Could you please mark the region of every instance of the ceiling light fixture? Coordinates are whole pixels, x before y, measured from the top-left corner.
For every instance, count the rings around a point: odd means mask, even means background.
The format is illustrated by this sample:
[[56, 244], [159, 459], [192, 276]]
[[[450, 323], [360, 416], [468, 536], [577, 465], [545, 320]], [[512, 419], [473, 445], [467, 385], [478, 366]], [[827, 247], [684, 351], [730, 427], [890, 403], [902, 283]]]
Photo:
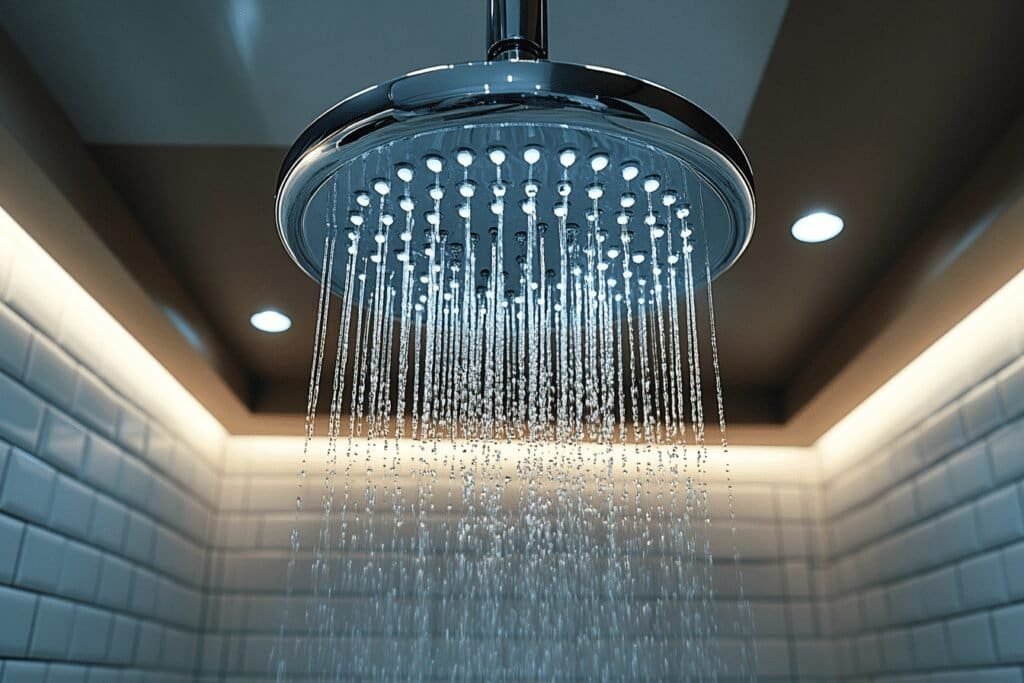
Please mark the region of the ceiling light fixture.
[[275, 334], [284, 332], [291, 328], [292, 323], [291, 318], [278, 310], [269, 308], [260, 310], [252, 314], [250, 318], [250, 322], [253, 327], [262, 332]]
[[844, 229], [844, 222], [842, 218], [829, 212], [819, 211], [807, 215], [797, 220], [791, 227], [791, 233], [795, 239], [807, 243], [818, 243], [827, 241], [836, 237]]

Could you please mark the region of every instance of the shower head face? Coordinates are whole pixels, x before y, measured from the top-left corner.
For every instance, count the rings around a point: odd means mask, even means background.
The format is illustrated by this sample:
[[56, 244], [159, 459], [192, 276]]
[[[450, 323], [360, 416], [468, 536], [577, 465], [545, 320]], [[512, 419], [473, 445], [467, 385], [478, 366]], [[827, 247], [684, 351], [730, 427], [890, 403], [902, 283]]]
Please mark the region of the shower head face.
[[532, 290], [550, 290], [557, 304], [570, 272], [600, 279], [593, 290], [611, 298], [631, 286], [630, 305], [653, 303], [657, 285], [668, 285], [684, 266], [683, 251], [695, 251], [694, 283], [703, 283], [706, 269], [713, 278], [734, 263], [750, 239], [754, 215], [749, 166], [734, 140], [712, 119], [684, 99], [656, 86], [615, 72], [549, 62], [496, 62], [459, 65], [410, 75], [355, 95], [326, 113], [310, 127], [289, 154], [282, 172], [277, 205], [279, 230], [286, 249], [303, 270], [319, 281], [330, 231], [337, 230], [337, 255], [329, 272], [330, 288], [342, 295], [360, 278], [383, 278], [398, 290], [406, 271], [411, 275], [412, 301], [426, 299], [426, 290], [442, 280], [484, 295], [518, 299]]

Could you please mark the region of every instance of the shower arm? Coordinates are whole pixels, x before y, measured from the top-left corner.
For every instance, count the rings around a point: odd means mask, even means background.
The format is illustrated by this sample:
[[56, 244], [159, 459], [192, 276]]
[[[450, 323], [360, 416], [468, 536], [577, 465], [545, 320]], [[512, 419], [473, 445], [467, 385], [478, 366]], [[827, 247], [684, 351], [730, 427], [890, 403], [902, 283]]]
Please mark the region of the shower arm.
[[547, 0], [490, 0], [489, 7], [487, 60], [491, 61], [525, 59], [523, 60], [545, 60], [548, 56], [547, 33]]

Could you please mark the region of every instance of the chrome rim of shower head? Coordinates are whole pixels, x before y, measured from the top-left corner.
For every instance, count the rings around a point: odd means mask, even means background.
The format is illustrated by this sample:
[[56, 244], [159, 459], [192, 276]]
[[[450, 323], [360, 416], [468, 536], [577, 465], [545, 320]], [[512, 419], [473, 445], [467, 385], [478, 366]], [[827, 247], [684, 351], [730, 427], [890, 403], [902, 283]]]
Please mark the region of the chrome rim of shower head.
[[[306, 129], [286, 155], [279, 178], [276, 212], [280, 237], [291, 258], [317, 281], [321, 276], [324, 217], [306, 215], [312, 199], [339, 168], [374, 150], [415, 139], [422, 141], [414, 156], [431, 148], [426, 140], [433, 131], [470, 129], [486, 125], [506, 130], [545, 126], [563, 131], [586, 130], [593, 139], [612, 138], [678, 161], [703, 182], [724, 207], [714, 224], [703, 225], [712, 279], [729, 268], [742, 253], [752, 237], [755, 211], [752, 170], [739, 144], [714, 118], [681, 96], [658, 85], [610, 69], [546, 61], [506, 60], [442, 66], [414, 72], [356, 93], [325, 112]], [[438, 148], [437, 153], [452, 155], [454, 150]], [[337, 292], [341, 283], [331, 282]]]

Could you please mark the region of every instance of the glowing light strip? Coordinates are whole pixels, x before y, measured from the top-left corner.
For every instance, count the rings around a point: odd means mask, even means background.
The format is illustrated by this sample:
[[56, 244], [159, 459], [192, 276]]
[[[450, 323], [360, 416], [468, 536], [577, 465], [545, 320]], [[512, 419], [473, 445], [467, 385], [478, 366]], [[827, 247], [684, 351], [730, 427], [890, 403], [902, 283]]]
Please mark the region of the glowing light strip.
[[824, 473], [834, 472], [851, 458], [867, 452], [906, 431], [1024, 353], [1024, 271], [1013, 278], [830, 429], [813, 445], [820, 451]]
[[0, 206], [0, 296], [14, 307], [28, 299], [31, 317], [38, 317], [45, 332], [55, 337], [77, 360], [133, 403], [209, 457], [219, 457], [226, 431], [223, 427], [176, 378], [55, 261], [4, 209]]

